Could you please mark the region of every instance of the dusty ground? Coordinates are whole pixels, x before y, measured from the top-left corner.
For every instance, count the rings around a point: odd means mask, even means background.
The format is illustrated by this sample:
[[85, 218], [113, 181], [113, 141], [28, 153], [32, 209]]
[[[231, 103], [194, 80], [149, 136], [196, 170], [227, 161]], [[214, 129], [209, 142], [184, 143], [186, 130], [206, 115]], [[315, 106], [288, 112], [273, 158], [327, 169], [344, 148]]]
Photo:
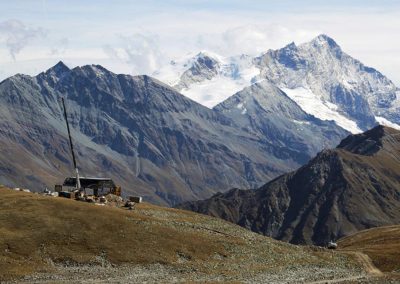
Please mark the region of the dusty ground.
[[65, 283], [69, 282], [90, 283], [122, 283], [209, 282], [290, 283], [304, 283], [323, 280], [342, 279], [353, 277], [359, 281], [366, 278], [366, 271], [354, 256], [312, 247], [296, 246], [270, 239], [219, 219], [184, 211], [145, 204], [140, 204], [132, 211], [34, 194], [14, 191], [7, 189], [0, 189], [0, 282], [11, 281], [31, 283]]
[[339, 241], [339, 247], [343, 250], [354, 250], [363, 252], [371, 258], [375, 266], [379, 268], [381, 271], [388, 272], [400, 272], [400, 224], [395, 226], [389, 226], [374, 228], [362, 231], [350, 236], [343, 238]]

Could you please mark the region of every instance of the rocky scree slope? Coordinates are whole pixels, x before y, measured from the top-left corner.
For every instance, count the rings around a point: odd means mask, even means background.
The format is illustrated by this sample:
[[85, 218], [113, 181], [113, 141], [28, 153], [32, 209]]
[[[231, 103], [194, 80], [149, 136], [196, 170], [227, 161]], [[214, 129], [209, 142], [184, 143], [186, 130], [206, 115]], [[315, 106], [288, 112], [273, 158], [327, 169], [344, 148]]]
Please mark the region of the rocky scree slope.
[[183, 204], [177, 207], [222, 218], [259, 233], [296, 244], [311, 244], [324, 245], [328, 242], [364, 229], [386, 225], [399, 224], [400, 218], [400, 131], [382, 126], [378, 126], [362, 134], [351, 135], [342, 141], [336, 149], [322, 151], [306, 165], [293, 172], [281, 176], [254, 191], [235, 189], [225, 193], [220, 193], [207, 200], [190, 202]]

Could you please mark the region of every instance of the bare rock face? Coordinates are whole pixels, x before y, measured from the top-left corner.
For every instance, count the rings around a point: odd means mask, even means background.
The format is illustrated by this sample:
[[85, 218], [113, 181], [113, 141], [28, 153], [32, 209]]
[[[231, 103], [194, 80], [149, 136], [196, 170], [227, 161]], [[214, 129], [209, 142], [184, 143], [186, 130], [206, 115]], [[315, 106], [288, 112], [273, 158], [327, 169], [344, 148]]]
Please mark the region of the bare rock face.
[[[280, 142], [272, 135], [267, 136], [241, 127], [235, 119], [219, 111], [209, 109], [183, 96], [170, 87], [148, 76], [117, 75], [98, 65], [69, 68], [61, 62], [52, 68], [34, 77], [16, 74], [0, 83], [0, 183], [12, 186], [20, 186], [41, 190], [46, 186], [50, 188], [72, 174], [72, 168], [65, 123], [60, 102], [61, 97], [65, 98], [80, 170], [82, 176], [97, 176], [110, 177], [120, 184], [127, 195], [133, 193], [143, 196], [145, 200], [159, 204], [172, 205], [188, 200], [206, 198], [219, 191], [224, 191], [233, 187], [246, 188], [257, 188], [263, 183], [306, 162], [313, 154], [324, 146], [337, 142], [347, 133], [337, 127], [330, 130], [331, 135], [314, 139], [311, 147], [305, 146], [306, 138], [292, 139], [288, 131]], [[280, 125], [275, 123], [270, 133], [274, 132], [278, 135]], [[199, 64], [213, 65], [206, 57]], [[282, 114], [278, 119], [287, 119]]]
[[207, 200], [186, 203], [178, 207], [222, 218], [235, 223], [259, 233], [297, 244], [313, 244], [322, 245], [331, 241], [367, 228], [400, 223], [400, 131], [382, 126], [378, 126], [366, 132], [358, 135], [351, 135], [342, 141], [336, 149], [322, 151], [306, 165], [293, 172], [281, 176], [254, 191], [234, 189], [225, 193], [220, 193]]
[[248, 87], [237, 93], [215, 107], [214, 109], [235, 121], [240, 128], [252, 133], [254, 137], [262, 137], [267, 140], [276, 145], [283, 145], [293, 151], [288, 155], [297, 155], [297, 159], [302, 160], [304, 164], [309, 161], [309, 157], [314, 155], [322, 149], [331, 147], [331, 140], [335, 141], [337, 137], [344, 137], [350, 133], [339, 127], [332, 121], [323, 121], [305, 112], [280, 89], [265, 79]]

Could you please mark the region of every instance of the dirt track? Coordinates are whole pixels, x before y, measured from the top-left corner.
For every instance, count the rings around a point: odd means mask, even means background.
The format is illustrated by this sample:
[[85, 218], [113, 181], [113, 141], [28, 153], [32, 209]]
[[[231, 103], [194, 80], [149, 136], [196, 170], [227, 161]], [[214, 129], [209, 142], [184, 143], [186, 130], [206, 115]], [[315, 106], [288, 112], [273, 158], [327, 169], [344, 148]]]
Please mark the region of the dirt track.
[[346, 282], [365, 279], [372, 277], [376, 278], [377, 277], [383, 276], [383, 273], [376, 267], [375, 266], [369, 256], [361, 252], [347, 251], [346, 254], [353, 255], [358, 262], [362, 265], [367, 275], [363, 275], [341, 278], [334, 279], [328, 280], [324, 280], [312, 282], [307, 283], [309, 284], [336, 283]]
[[372, 276], [382, 276], [383, 274], [373, 263], [369, 256], [363, 253], [359, 252], [353, 252], [357, 259], [364, 267], [367, 273]]

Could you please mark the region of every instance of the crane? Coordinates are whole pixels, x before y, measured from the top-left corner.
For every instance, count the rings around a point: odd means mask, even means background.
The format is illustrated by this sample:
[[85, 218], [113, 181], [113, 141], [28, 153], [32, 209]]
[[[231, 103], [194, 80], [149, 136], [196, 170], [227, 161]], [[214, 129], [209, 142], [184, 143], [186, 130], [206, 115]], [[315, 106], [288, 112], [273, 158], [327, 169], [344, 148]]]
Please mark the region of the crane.
[[75, 154], [73, 146], [72, 138], [71, 136], [70, 129], [68, 121], [66, 108], [65, 104], [64, 97], [62, 97], [62, 101], [64, 112], [64, 117], [66, 122], [69, 139], [69, 142], [73, 160], [74, 170], [75, 168], [76, 180], [76, 189], [80, 191], [81, 191], [81, 186], [80, 181], [79, 172], [76, 161]]
[[[64, 97], [62, 97], [62, 103], [64, 112], [64, 116], [66, 123], [68, 133], [70, 149], [72, 154], [74, 170], [75, 170], [75, 177], [67, 177], [62, 185], [56, 185], [55, 187], [57, 192], [60, 192], [61, 196], [72, 198], [76, 197], [75, 193], [81, 194], [81, 197], [86, 196], [86, 192], [85, 189], [92, 189], [94, 197], [98, 197], [99, 193], [104, 194], [104, 189], [108, 187], [108, 192], [120, 196], [121, 194], [121, 187], [116, 185], [111, 178], [93, 177], [80, 177], [79, 172], [77, 165], [73, 143], [68, 120], [66, 107]], [[66, 192], [62, 190], [63, 186], [70, 187], [75, 187], [74, 195], [70, 192]]]

